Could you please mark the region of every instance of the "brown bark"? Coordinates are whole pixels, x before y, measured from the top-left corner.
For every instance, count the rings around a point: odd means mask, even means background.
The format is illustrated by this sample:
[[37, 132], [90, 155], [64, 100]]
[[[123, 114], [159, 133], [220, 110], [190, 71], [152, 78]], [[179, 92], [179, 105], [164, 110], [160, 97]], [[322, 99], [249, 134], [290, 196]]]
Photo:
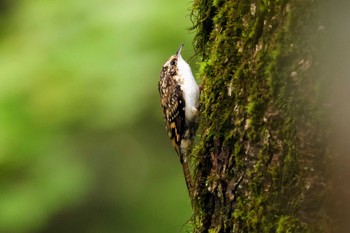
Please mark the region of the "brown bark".
[[196, 232], [329, 232], [329, 223], [326, 196], [329, 192], [327, 164], [330, 158], [326, 155], [327, 123], [324, 92], [326, 81], [320, 74], [319, 48], [324, 37], [324, 26], [320, 16], [321, 8], [320, 1], [304, 0], [264, 1], [260, 0], [239, 1], [235, 0], [221, 1], [195, 1], [193, 15], [194, 27], [196, 31], [195, 47], [197, 52], [203, 58], [200, 69], [200, 76], [202, 80], [200, 134], [199, 144], [195, 149], [192, 161], [195, 165], [194, 218], [194, 227]]

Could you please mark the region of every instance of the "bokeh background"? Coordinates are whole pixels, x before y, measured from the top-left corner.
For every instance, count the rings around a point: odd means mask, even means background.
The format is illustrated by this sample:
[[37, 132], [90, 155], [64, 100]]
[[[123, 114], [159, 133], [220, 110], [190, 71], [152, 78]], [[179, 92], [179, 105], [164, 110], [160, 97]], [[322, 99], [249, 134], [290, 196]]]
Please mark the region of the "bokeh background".
[[[165, 132], [161, 115], [157, 86], [161, 66], [177, 49], [181, 42], [186, 44], [183, 53], [186, 60], [193, 55], [191, 43], [194, 34], [188, 30], [192, 24], [190, 18], [191, 1], [185, 0], [168, 1], [160, 0], [65, 0], [57, 1], [35, 0], [0, 0], [0, 233], [54, 233], [87, 232], [96, 233], [123, 232], [185, 232], [188, 227], [186, 223], [192, 215], [180, 164]], [[193, 58], [189, 63], [195, 66]]]

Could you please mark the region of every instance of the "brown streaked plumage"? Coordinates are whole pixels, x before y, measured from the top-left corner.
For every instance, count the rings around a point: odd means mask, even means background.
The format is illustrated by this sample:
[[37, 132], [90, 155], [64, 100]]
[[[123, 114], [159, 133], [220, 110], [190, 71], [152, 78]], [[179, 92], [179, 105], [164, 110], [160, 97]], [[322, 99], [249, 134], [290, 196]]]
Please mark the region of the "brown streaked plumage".
[[183, 131], [185, 128], [185, 105], [180, 86], [175, 79], [176, 71], [176, 67], [172, 67], [169, 70], [168, 67], [163, 67], [161, 74], [161, 78], [159, 82], [159, 91], [161, 98], [161, 103], [162, 111], [165, 122], [165, 126], [172, 144], [179, 156], [180, 156], [181, 148], [180, 148]]
[[199, 93], [198, 86], [194, 79], [189, 65], [182, 59], [181, 54], [182, 44], [175, 55], [171, 56], [163, 66], [160, 75], [160, 79], [158, 85], [159, 95], [160, 93], [162, 111], [165, 122], [165, 126], [172, 144], [178, 155], [182, 164], [186, 182], [191, 199], [192, 197], [192, 181], [187, 156], [189, 155], [195, 131], [197, 127], [196, 119], [197, 115], [198, 99]]

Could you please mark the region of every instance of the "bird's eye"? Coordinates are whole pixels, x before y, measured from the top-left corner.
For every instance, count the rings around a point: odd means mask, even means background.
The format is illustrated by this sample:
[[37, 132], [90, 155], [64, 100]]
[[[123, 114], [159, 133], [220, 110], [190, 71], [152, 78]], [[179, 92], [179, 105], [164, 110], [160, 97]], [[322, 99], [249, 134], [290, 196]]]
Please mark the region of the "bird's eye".
[[170, 63], [170, 65], [175, 65], [176, 63], [175, 59], [174, 61], [173, 59]]

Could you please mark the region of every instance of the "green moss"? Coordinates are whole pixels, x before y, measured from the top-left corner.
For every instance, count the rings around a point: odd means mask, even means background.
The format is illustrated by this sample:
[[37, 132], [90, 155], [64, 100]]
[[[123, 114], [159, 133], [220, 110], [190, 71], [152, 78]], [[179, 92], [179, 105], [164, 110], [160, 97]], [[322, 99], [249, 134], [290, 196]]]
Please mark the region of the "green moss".
[[207, 232], [212, 233], [219, 233], [220, 231], [220, 229], [209, 229], [209, 231]]
[[290, 232], [297, 229], [305, 233], [308, 225], [296, 215], [303, 203], [303, 186], [302, 159], [305, 152], [300, 149], [298, 139], [300, 135], [297, 129], [301, 121], [300, 114], [309, 111], [311, 103], [302, 98], [303, 90], [291, 77], [291, 73], [296, 70], [302, 74], [298, 64], [303, 56], [313, 56], [307, 49], [313, 37], [305, 34], [303, 38], [298, 38], [297, 33], [307, 20], [307, 11], [313, 7], [311, 0], [257, 1], [211, 1], [204, 0], [195, 2], [194, 7], [196, 37], [194, 45], [197, 54], [201, 55], [203, 60], [199, 65], [199, 75], [203, 82], [203, 89], [200, 100], [201, 104], [200, 134], [201, 140], [195, 151], [195, 176], [198, 199], [195, 203], [197, 232], [204, 232], [208, 228], [212, 232]]
[[296, 233], [294, 232], [306, 233], [311, 232], [306, 227], [301, 225], [298, 219], [292, 216], [281, 216], [279, 219], [278, 225], [277, 228], [276, 233]]

